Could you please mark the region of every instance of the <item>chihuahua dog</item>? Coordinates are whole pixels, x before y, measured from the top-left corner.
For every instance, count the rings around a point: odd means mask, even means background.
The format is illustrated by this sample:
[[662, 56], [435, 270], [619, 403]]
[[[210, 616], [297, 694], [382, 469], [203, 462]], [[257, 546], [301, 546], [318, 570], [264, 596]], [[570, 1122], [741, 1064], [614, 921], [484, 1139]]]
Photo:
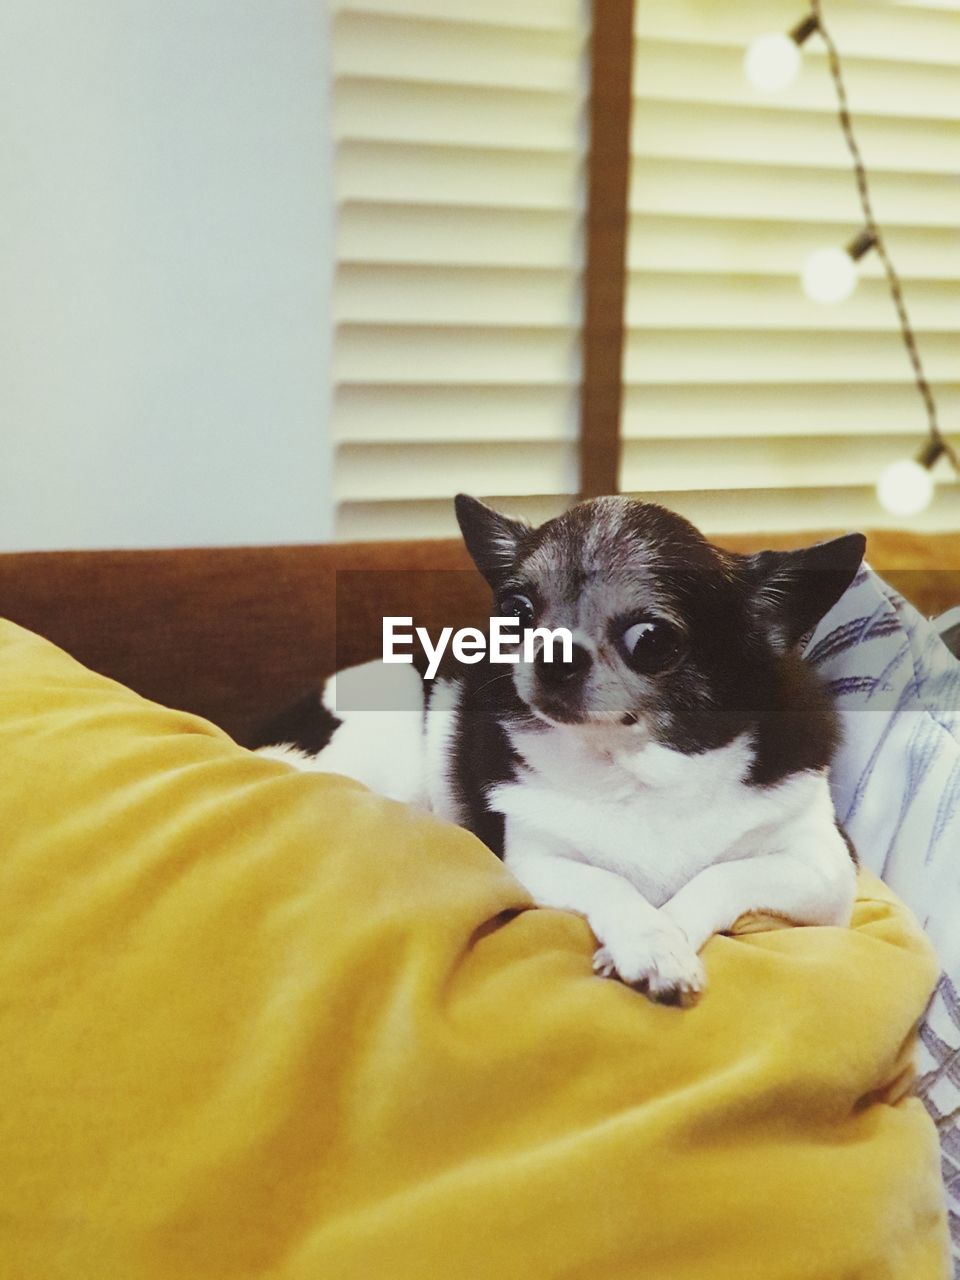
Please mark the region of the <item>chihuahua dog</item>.
[[866, 541], [858, 533], [796, 551], [736, 555], [711, 545], [688, 521], [653, 503], [619, 497], [590, 500], [535, 528], [460, 494], [455, 507], [467, 549], [493, 591], [493, 616], [518, 618], [520, 628], [566, 628], [573, 641], [566, 658], [548, 661], [542, 645], [508, 669], [482, 662], [449, 666], [425, 686], [416, 714], [337, 712], [333, 686], [313, 705], [318, 720], [305, 736], [302, 708], [296, 742], [266, 751], [301, 768], [344, 772], [393, 797], [421, 805], [471, 830], [502, 859], [540, 905], [583, 914], [598, 940], [593, 969], [633, 985], [662, 1002], [690, 1003], [706, 986], [700, 948], [747, 913], [771, 914], [793, 924], [846, 925], [855, 893], [855, 854], [835, 821], [827, 773], [838, 739], [838, 721], [826, 692], [799, 656], [799, 643], [843, 593], [859, 569]]

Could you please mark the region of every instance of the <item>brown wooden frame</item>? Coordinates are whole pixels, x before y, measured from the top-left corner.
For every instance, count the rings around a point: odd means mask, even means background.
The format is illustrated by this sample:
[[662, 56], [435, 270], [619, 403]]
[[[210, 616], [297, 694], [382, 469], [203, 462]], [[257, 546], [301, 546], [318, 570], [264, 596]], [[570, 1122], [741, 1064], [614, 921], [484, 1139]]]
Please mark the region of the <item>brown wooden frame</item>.
[[632, 99], [634, 0], [593, 0], [589, 92], [589, 145], [587, 155], [587, 189], [581, 401], [579, 446], [580, 496], [586, 498], [619, 491], [623, 378], [624, 319]]

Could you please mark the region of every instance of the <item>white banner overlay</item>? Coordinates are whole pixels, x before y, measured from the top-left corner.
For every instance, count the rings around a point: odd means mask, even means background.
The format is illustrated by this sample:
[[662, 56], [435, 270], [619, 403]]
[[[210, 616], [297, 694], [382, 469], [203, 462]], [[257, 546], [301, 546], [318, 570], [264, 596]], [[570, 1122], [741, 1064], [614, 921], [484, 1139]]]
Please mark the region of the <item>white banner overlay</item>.
[[520, 619], [512, 616], [495, 617], [490, 620], [489, 636], [478, 628], [468, 627], [455, 630], [451, 627], [443, 627], [435, 644], [426, 628], [418, 626], [413, 628], [411, 616], [385, 616], [382, 622], [382, 656], [385, 663], [412, 664], [414, 641], [419, 642], [428, 660], [426, 679], [433, 679], [448, 648], [460, 663], [477, 664], [487, 655], [491, 662], [501, 664], [517, 663], [522, 659], [529, 664], [542, 652], [544, 661], [553, 663], [558, 646], [561, 662], [572, 661], [573, 634], [566, 628], [528, 628], [519, 634]]

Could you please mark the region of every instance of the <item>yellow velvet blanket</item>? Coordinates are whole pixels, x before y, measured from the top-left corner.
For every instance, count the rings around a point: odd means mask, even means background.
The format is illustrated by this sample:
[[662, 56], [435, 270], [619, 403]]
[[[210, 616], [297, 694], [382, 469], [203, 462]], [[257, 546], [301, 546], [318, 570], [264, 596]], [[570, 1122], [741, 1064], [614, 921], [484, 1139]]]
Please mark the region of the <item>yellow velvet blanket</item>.
[[245, 753], [205, 722], [147, 703], [11, 624], [0, 623], [0, 1275], [6, 1280], [433, 1280], [940, 1280], [948, 1273], [936, 1136], [920, 1105], [907, 1094], [912, 1033], [935, 979], [935, 962], [914, 921], [877, 880], [864, 875], [853, 929], [773, 929], [711, 940], [704, 954], [711, 988], [693, 1010], [657, 1007], [619, 984], [591, 975], [592, 937], [576, 916], [536, 909], [502, 867], [473, 837], [393, 805], [340, 778], [303, 775]]

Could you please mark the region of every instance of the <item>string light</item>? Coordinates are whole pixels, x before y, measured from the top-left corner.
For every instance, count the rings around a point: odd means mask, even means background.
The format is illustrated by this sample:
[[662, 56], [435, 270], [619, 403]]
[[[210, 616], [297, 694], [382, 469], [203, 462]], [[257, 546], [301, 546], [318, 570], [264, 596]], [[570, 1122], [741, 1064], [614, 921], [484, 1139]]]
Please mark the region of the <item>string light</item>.
[[919, 514], [930, 505], [934, 491], [932, 467], [945, 450], [940, 443], [931, 441], [914, 459], [900, 459], [890, 464], [882, 471], [877, 484], [877, 496], [882, 506], [890, 513], [899, 516], [911, 516]]
[[915, 458], [903, 458], [885, 467], [877, 483], [877, 498], [887, 511], [899, 516], [916, 515], [928, 506], [934, 494], [933, 466], [943, 456], [960, 475], [960, 459], [940, 429], [934, 397], [924, 371], [916, 338], [909, 321], [902, 286], [873, 212], [866, 169], [856, 140], [837, 48], [823, 19], [821, 0], [811, 0], [809, 14], [786, 35], [763, 35], [749, 45], [744, 60], [744, 72], [755, 87], [772, 93], [788, 86], [799, 71], [802, 62], [801, 45], [816, 31], [826, 46], [828, 65], [836, 93], [840, 125], [853, 165], [864, 222], [862, 231], [844, 248], [828, 247], [815, 251], [806, 260], [801, 275], [802, 288], [813, 301], [836, 304], [850, 296], [858, 280], [857, 262], [874, 247], [882, 264], [917, 388], [927, 413], [928, 440]]
[[803, 19], [787, 34], [776, 32], [762, 34], [750, 42], [744, 57], [744, 71], [749, 82], [759, 91], [774, 93], [783, 91], [797, 78], [802, 62], [801, 46], [817, 28], [816, 18], [810, 15]]
[[835, 304], [848, 298], [855, 288], [859, 277], [856, 265], [875, 244], [875, 239], [870, 231], [863, 231], [844, 248], [830, 247], [819, 249], [810, 254], [805, 263], [801, 275], [803, 290], [812, 301], [828, 304]]

